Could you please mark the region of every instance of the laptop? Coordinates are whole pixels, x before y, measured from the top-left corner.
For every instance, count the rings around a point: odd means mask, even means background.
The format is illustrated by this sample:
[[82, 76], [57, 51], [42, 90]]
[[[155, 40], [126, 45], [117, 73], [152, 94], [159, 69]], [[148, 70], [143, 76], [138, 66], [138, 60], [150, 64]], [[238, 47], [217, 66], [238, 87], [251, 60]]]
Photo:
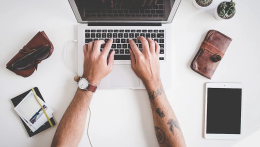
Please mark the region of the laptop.
[[[170, 24], [172, 21], [181, 1], [182, 0], [158, 0], [155, 5], [148, 7], [136, 7], [129, 4], [132, 0], [113, 0], [112, 8], [97, 3], [102, 0], [69, 0], [69, 2], [77, 20], [80, 24], [78, 26], [78, 74], [83, 75], [83, 67], [84, 61], [83, 46], [91, 41], [93, 41], [101, 39], [107, 42], [109, 38], [113, 38], [113, 43], [110, 51], [115, 50], [115, 59], [112, 72], [100, 82], [98, 86], [102, 89], [121, 88], [141, 89], [145, 89], [145, 87], [141, 80], [137, 77], [131, 68], [130, 54], [129, 51], [130, 46], [127, 39], [131, 38], [135, 41], [140, 50], [142, 51], [142, 43], [135, 37], [139, 36], [148, 37], [158, 42], [160, 46], [160, 53], [159, 57], [160, 63], [160, 74], [163, 87], [166, 89], [170, 88], [171, 84], [171, 49], [172, 51], [171, 42], [171, 28]], [[100, 51], [102, 51], [101, 47]]]

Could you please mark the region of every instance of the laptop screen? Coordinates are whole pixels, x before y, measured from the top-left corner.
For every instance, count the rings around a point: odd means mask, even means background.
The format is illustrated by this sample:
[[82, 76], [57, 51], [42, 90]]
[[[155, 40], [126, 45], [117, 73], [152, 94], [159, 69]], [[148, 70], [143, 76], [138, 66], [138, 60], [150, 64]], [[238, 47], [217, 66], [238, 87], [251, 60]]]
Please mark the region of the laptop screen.
[[138, 21], [167, 21], [170, 15], [172, 9], [175, 3], [175, 0], [74, 0], [80, 16], [83, 22], [84, 21]]

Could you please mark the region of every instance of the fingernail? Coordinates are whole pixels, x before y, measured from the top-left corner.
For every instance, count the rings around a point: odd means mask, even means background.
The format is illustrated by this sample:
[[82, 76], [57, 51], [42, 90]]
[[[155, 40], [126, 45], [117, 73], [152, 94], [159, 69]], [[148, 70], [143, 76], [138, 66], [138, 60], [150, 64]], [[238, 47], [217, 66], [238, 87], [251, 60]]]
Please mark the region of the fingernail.
[[132, 38], [129, 38], [129, 40], [132, 40]]

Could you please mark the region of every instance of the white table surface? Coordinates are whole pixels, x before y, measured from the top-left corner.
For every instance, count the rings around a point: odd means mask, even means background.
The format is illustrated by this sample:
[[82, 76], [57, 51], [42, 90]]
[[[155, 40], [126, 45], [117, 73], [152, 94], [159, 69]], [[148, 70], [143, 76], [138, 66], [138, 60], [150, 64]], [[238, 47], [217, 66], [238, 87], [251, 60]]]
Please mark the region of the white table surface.
[[[238, 143], [242, 140], [207, 140], [202, 137], [204, 113], [204, 83], [209, 82], [240, 82], [244, 84], [245, 88], [243, 139], [260, 129], [260, 113], [259, 109], [260, 97], [259, 83], [260, 79], [260, 51], [259, 30], [260, 22], [259, 9], [260, 1], [249, 2], [241, 0], [236, 0], [237, 13], [232, 20], [220, 21], [215, 19], [213, 13], [215, 8], [222, 0], [215, 0], [210, 8], [206, 10], [198, 10], [192, 4], [192, 0], [183, 0], [172, 24], [172, 57], [172, 87], [166, 91], [168, 99], [179, 120], [187, 145], [191, 147], [228, 147]], [[73, 74], [66, 66], [63, 60], [63, 51], [66, 43], [77, 38], [77, 22], [68, 2], [64, 0], [16, 0], [12, 1], [2, 1], [0, 7], [0, 47], [0, 142], [0, 146], [8, 146], [45, 147], [50, 145], [58, 124], [54, 127], [31, 138], [27, 134], [19, 118], [15, 112], [10, 99], [34, 87], [38, 87], [47, 103], [55, 110], [54, 115], [58, 123], [74, 96], [77, 86], [73, 79]], [[97, 90], [91, 102], [92, 117], [89, 131], [92, 144], [96, 147], [104, 146], [109, 147], [158, 147], [153, 127], [153, 119], [147, 94], [145, 90], [117, 89], [119, 90]], [[54, 51], [52, 56], [40, 64], [38, 70], [30, 78], [24, 78], [16, 75], [5, 68], [7, 63], [37, 32], [44, 30], [54, 45]], [[190, 70], [190, 64], [207, 32], [211, 29], [215, 29], [231, 37], [233, 40], [211, 81]], [[77, 70], [77, 43], [69, 45], [69, 60]], [[90, 146], [85, 131], [79, 146]]]

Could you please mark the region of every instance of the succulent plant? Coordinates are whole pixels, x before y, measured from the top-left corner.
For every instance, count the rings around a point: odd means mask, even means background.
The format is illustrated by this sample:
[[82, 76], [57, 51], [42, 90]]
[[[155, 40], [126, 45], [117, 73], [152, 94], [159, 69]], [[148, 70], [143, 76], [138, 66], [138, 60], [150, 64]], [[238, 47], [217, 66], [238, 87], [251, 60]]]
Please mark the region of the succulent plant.
[[196, 0], [199, 5], [203, 6], [207, 6], [211, 4], [212, 2], [212, 0]]
[[202, 4], [206, 4], [212, 0], [198, 0], [198, 2]]
[[230, 18], [236, 13], [235, 4], [233, 1], [234, 0], [229, 1], [231, 2], [224, 2], [219, 5], [218, 10], [218, 14], [221, 18], [226, 19]]

